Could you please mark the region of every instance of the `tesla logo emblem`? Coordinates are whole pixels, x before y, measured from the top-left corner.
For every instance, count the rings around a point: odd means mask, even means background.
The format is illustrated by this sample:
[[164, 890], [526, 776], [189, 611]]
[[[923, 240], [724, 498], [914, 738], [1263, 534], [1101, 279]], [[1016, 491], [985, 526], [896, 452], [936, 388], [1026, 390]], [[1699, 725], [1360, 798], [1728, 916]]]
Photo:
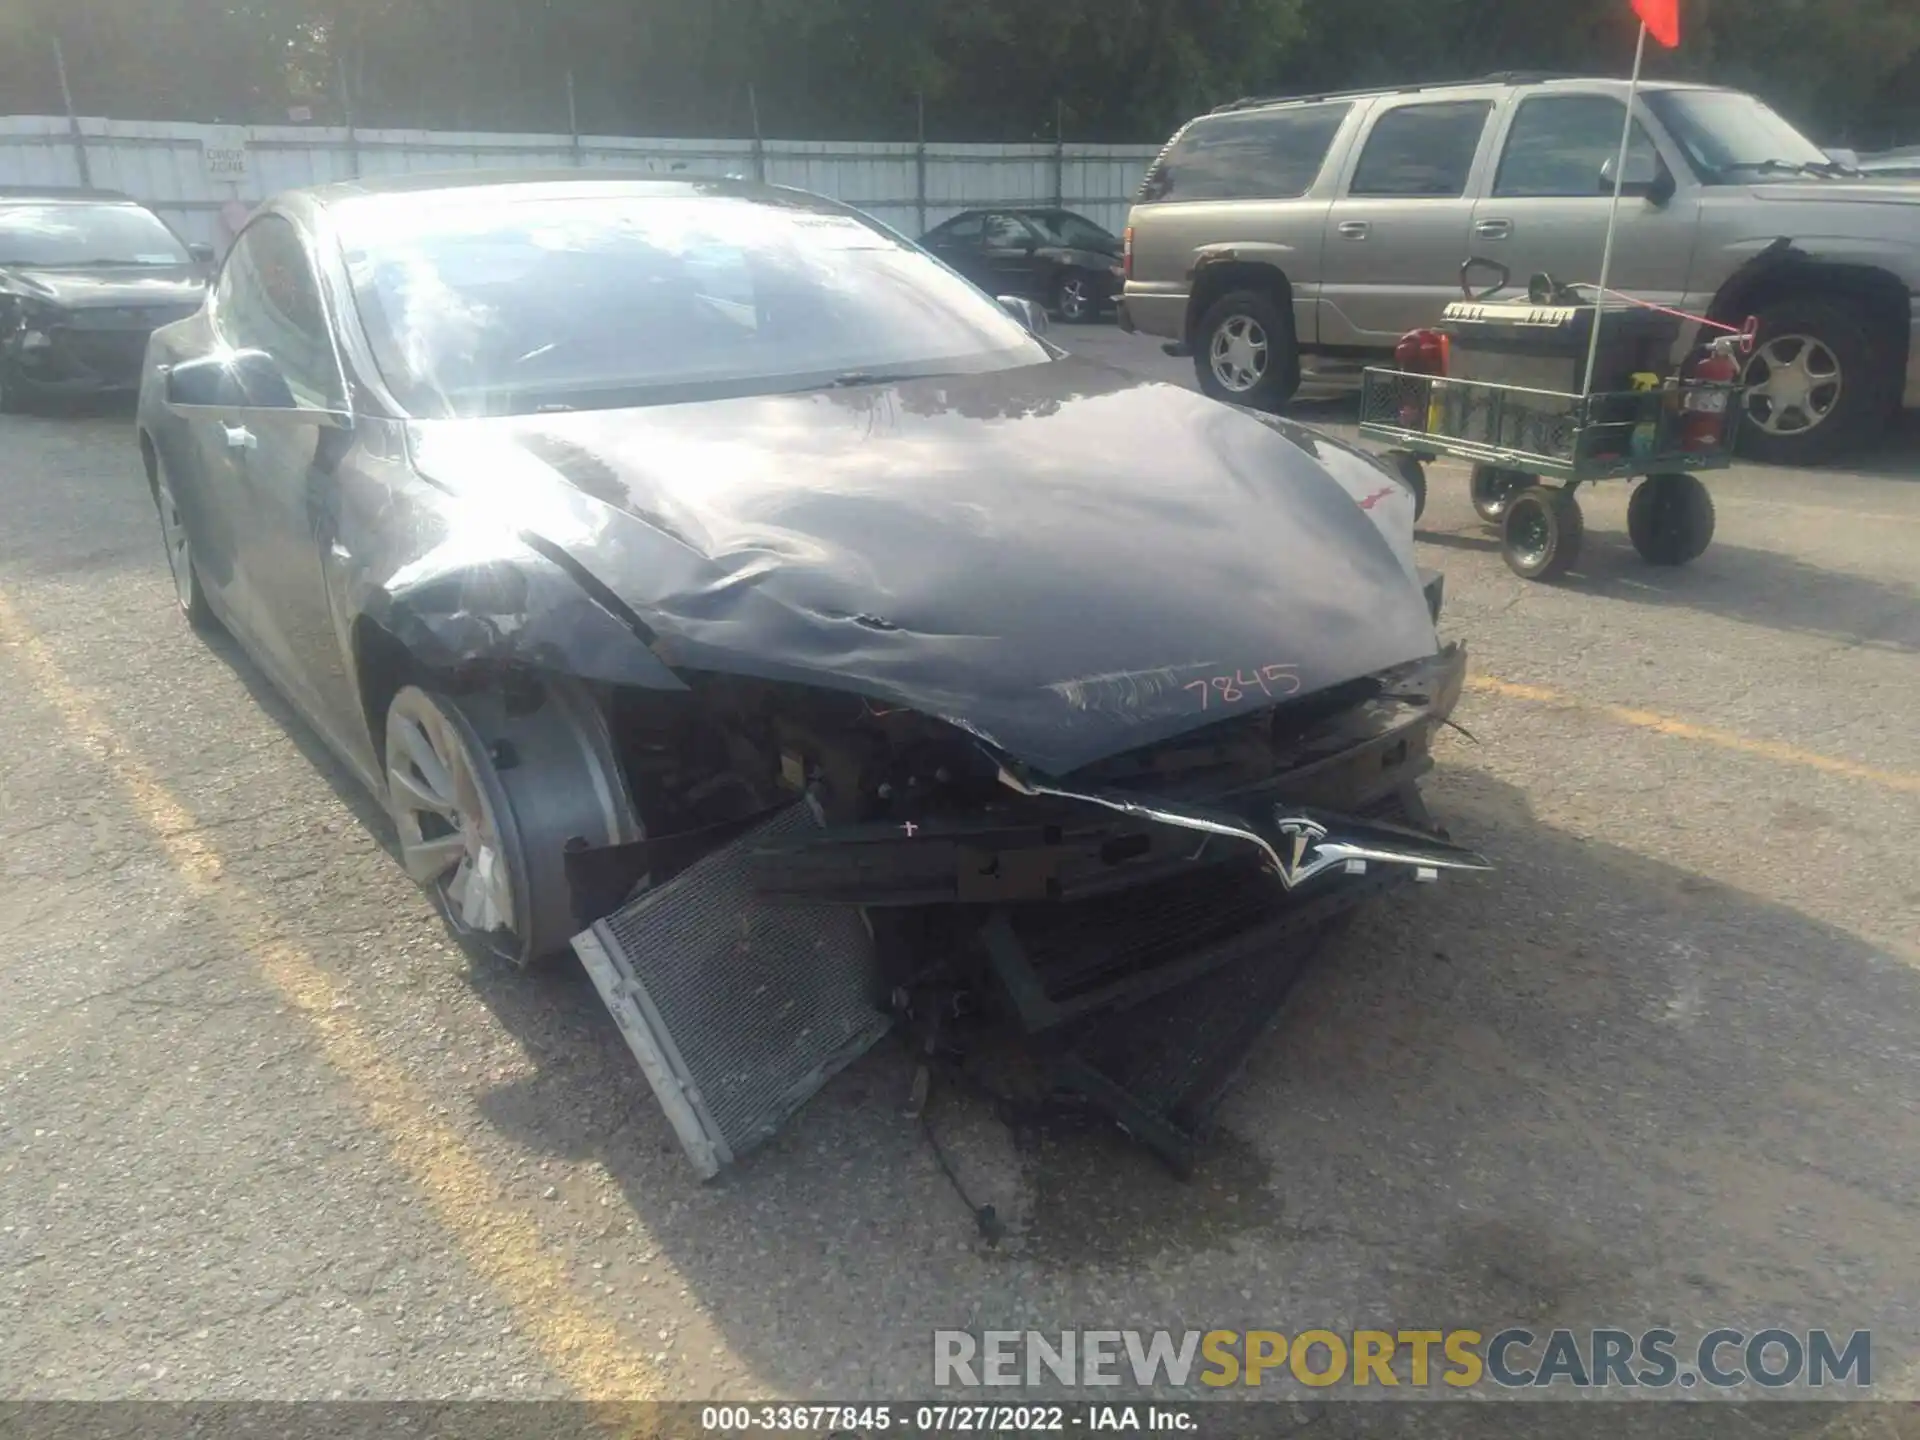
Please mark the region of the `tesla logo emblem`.
[[914, 822], [908, 821], [901, 826], [907, 838], [911, 838], [917, 834], [919, 828]]
[[1372, 493], [1358, 502], [1361, 509], [1370, 511], [1378, 501], [1389, 496], [1394, 492], [1391, 486]]
[[1305, 818], [1294, 817], [1279, 820], [1277, 828], [1281, 836], [1290, 842], [1290, 853], [1281, 854], [1282, 874], [1290, 887], [1312, 873], [1306, 862], [1309, 854], [1328, 833], [1324, 826]]

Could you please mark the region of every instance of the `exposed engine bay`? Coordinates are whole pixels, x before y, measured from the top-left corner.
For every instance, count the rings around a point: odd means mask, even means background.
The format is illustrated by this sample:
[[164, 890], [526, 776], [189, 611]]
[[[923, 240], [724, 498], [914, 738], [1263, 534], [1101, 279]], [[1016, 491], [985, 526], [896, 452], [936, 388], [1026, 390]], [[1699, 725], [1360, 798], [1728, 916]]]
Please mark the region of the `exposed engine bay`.
[[[687, 696], [615, 695], [610, 729], [647, 838], [569, 856], [577, 912], [598, 922], [575, 944], [615, 1011], [637, 1014], [623, 1029], [669, 1111], [698, 1096], [676, 1123], [697, 1167], [713, 1175], [894, 1024], [905, 1027], [924, 1056], [963, 1062], [974, 1047], [1018, 1039], [1055, 1077], [1186, 1169], [1200, 1132], [1092, 1063], [1104, 1028], [1159, 997], [1194, 988], [1237, 966], [1287, 976], [1326, 925], [1386, 887], [1487, 865], [1436, 833], [1417, 795], [1435, 730], [1449, 720], [1464, 681], [1465, 652], [1457, 646], [1332, 689], [1253, 708], [1056, 779], [1038, 774], [957, 725], [853, 697], [731, 676], [694, 676]], [[753, 1082], [767, 1113], [742, 1113], [730, 1138], [722, 1098], [755, 1062], [737, 1042], [745, 1011], [795, 1018], [812, 1044], [770, 1055], [778, 1075]], [[1226, 1059], [1217, 1030], [1185, 1068], [1220, 1069]], [[711, 1031], [731, 1060], [713, 1067], [709, 1044], [674, 1035], [690, 1026]], [[1243, 1026], [1250, 1011], [1238, 992], [1223, 1005]], [[683, 983], [689, 969], [703, 970], [699, 991]], [[689, 904], [705, 916], [705, 929], [679, 910]]]

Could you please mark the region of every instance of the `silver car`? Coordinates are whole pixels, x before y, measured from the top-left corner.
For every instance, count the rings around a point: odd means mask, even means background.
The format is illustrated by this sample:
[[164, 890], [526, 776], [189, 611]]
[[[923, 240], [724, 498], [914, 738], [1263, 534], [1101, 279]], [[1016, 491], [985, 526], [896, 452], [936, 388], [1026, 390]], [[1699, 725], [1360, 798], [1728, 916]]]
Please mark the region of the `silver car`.
[[[1234, 102], [1183, 126], [1150, 169], [1129, 219], [1121, 323], [1192, 351], [1201, 385], [1212, 395], [1272, 410], [1292, 398], [1307, 356], [1318, 376], [1377, 362], [1406, 330], [1436, 322], [1470, 255], [1500, 261], [1519, 284], [1542, 271], [1563, 282], [1597, 282], [1623, 125], [1625, 82], [1503, 76], [1468, 84]], [[1796, 464], [1822, 461], [1870, 442], [1900, 405], [1920, 407], [1920, 183], [1863, 176], [1838, 163], [1761, 101], [1737, 90], [1649, 83], [1639, 98], [1611, 279], [1613, 289], [1732, 324], [1758, 315], [1761, 334], [1743, 377], [1750, 388], [1744, 447], [1754, 457]]]

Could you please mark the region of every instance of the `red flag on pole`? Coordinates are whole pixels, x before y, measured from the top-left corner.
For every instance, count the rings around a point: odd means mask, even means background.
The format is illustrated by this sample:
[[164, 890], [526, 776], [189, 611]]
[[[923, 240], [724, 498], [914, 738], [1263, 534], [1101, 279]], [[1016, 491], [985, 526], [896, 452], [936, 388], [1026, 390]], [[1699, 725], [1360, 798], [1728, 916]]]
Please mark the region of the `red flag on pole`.
[[1652, 36], [1665, 48], [1676, 48], [1679, 43], [1679, 0], [1632, 0], [1633, 8]]

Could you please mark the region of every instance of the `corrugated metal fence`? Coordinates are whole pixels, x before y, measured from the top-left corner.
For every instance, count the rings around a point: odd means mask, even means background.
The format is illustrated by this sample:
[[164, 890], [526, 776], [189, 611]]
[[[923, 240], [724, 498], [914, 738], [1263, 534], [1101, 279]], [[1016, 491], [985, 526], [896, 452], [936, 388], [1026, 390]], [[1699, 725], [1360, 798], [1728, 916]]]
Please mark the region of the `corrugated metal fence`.
[[488, 167], [572, 167], [641, 170], [665, 175], [738, 176], [803, 188], [840, 199], [911, 235], [964, 208], [1061, 203], [1118, 232], [1133, 194], [1157, 147], [1086, 145], [986, 145], [670, 139], [283, 126], [234, 127], [37, 116], [0, 117], [0, 186], [86, 184], [126, 192], [159, 210], [186, 238], [223, 247], [243, 211], [283, 189], [380, 174]]

